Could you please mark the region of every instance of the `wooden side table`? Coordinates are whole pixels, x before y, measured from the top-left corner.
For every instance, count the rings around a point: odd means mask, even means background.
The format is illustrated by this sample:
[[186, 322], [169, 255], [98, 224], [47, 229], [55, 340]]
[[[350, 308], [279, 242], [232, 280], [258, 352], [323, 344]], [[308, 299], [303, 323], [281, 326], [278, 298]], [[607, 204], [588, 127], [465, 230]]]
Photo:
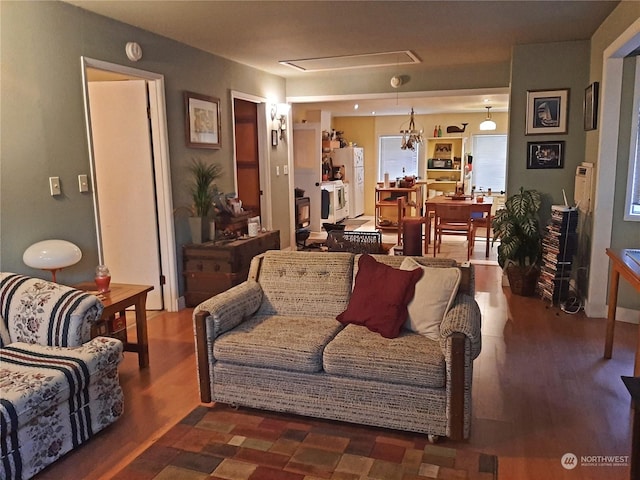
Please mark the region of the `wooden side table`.
[[[104, 308], [101, 320], [106, 323], [105, 328], [97, 334], [116, 337], [123, 341], [125, 351], [138, 353], [139, 368], [149, 367], [149, 359], [146, 310], [146, 298], [149, 291], [153, 290], [153, 286], [110, 283], [110, 292], [104, 293], [97, 292], [94, 282], [85, 282], [74, 286], [75, 288], [93, 293], [102, 301]], [[137, 338], [137, 343], [128, 342], [126, 335], [126, 318], [125, 309], [134, 306], [135, 311]]]
[[[640, 250], [636, 249], [629, 249], [615, 250], [607, 248], [606, 253], [609, 257], [611, 261], [611, 272], [607, 323], [604, 354], [604, 359], [610, 359], [612, 355], [615, 324], [615, 318], [620, 275], [638, 291], [640, 292], [640, 264], [637, 260], [640, 256]], [[638, 342], [636, 348], [634, 371], [634, 376], [640, 376], [640, 328], [638, 334]]]
[[633, 377], [621, 376], [622, 379], [626, 387], [631, 394], [634, 412], [633, 413], [632, 441], [630, 467], [630, 480], [640, 480], [640, 403], [640, 377]]

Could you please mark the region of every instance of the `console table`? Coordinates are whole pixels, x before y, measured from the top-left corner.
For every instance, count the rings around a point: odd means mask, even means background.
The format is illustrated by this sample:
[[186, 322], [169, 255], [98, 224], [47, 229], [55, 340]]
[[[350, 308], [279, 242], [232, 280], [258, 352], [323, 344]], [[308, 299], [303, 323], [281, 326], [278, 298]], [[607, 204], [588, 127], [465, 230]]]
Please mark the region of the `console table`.
[[[611, 261], [611, 272], [606, 333], [605, 344], [604, 358], [609, 360], [612, 356], [613, 344], [619, 280], [621, 275], [627, 281], [640, 293], [640, 262], [640, 249], [627, 249], [615, 250], [607, 248], [606, 253], [609, 257]], [[640, 327], [638, 341], [636, 348], [634, 371], [634, 376], [640, 376]]]
[[231, 241], [217, 241], [198, 244], [188, 244], [183, 246], [183, 257], [185, 285], [185, 302], [188, 307], [194, 307], [205, 300], [247, 280], [251, 259], [255, 256], [268, 250], [280, 250], [280, 236], [279, 229], [259, 234], [255, 237], [242, 238]]

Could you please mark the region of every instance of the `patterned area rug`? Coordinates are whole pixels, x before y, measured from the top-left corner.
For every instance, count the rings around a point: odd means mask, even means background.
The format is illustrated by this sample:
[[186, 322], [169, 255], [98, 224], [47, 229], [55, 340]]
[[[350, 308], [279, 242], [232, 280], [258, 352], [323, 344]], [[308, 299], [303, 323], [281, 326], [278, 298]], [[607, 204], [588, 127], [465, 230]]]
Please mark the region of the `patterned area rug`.
[[196, 480], [311, 480], [326, 479], [349, 480], [399, 480], [444, 479], [497, 480], [497, 460], [495, 456], [446, 447], [446, 441], [441, 445], [430, 445], [425, 435], [420, 435], [241, 408], [237, 410], [225, 405], [215, 405], [211, 407], [199, 406], [113, 478], [121, 480], [165, 479]]

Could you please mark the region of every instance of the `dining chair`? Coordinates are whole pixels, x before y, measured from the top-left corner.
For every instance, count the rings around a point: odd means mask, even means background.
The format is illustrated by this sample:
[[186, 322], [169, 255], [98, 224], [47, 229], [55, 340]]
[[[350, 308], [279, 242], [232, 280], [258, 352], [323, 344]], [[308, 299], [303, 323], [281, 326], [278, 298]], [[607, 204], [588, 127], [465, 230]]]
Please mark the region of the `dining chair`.
[[471, 217], [472, 205], [458, 205], [452, 204], [440, 203], [434, 205], [435, 216], [434, 237], [434, 258], [436, 255], [436, 251], [440, 254], [442, 239], [442, 235], [463, 235], [467, 237], [467, 260], [469, 260], [474, 245], [475, 237], [475, 226]]
[[[430, 241], [431, 224], [429, 216], [407, 216], [407, 206], [405, 197], [400, 197], [397, 199], [398, 211], [397, 217], [398, 219], [398, 235], [397, 244], [403, 247], [403, 255], [418, 255], [427, 254]], [[424, 245], [423, 249], [419, 248], [424, 238]]]

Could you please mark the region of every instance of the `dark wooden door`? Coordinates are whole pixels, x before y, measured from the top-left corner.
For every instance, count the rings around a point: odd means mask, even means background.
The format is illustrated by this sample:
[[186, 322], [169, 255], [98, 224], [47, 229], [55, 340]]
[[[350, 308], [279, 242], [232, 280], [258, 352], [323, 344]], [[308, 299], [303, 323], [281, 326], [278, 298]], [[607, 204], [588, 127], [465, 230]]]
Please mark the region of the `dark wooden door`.
[[261, 194], [260, 185], [258, 143], [258, 125], [257, 110], [258, 104], [238, 98], [234, 99], [236, 164], [238, 184], [238, 197], [242, 200], [245, 210], [250, 211], [255, 215], [261, 215], [260, 208], [260, 198]]

